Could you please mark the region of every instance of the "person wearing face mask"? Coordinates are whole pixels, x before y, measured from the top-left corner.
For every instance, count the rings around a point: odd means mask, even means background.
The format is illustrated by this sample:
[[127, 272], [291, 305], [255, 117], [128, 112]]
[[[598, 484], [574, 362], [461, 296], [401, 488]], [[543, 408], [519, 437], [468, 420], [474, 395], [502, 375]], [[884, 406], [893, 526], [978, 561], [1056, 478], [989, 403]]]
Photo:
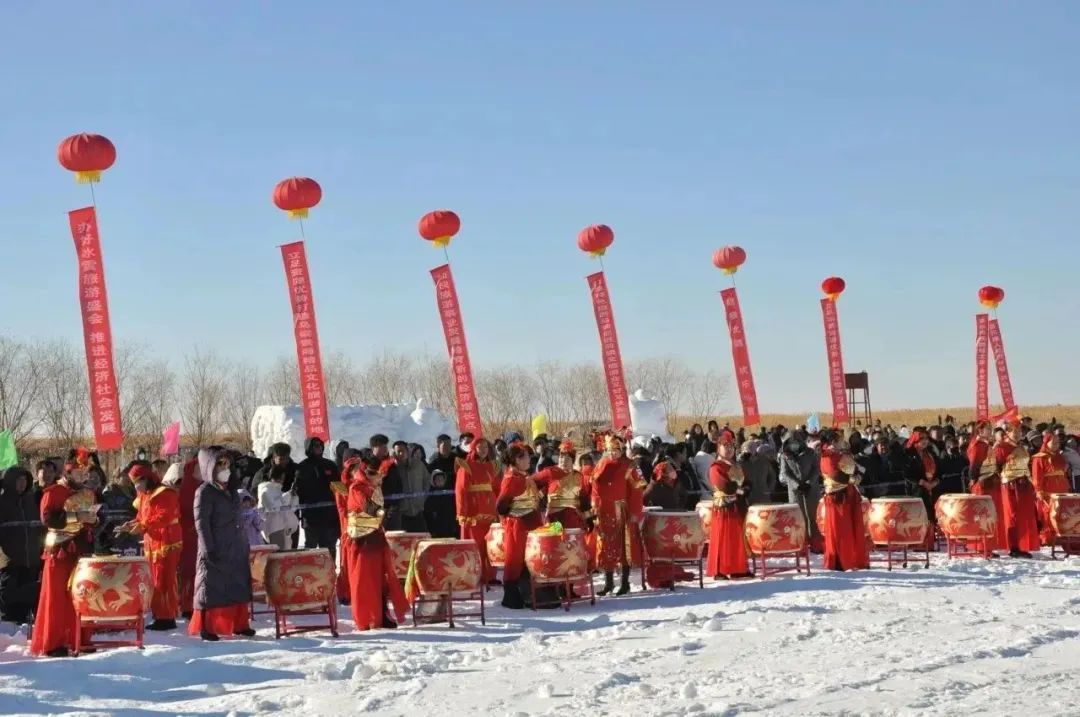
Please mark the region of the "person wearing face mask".
[[[44, 491], [40, 507], [40, 517], [47, 530], [45, 541], [44, 564], [40, 594], [31, 638], [30, 651], [34, 656], [66, 657], [74, 647], [77, 624], [70, 589], [71, 575], [80, 557], [91, 553], [94, 541], [93, 528], [98, 522], [97, 515], [98, 506], [93, 492], [85, 487], [91, 467], [90, 452], [84, 448], [72, 449], [64, 468], [64, 476]], [[84, 644], [90, 644], [90, 632], [84, 631]]]
[[250, 637], [255, 634], [249, 624], [249, 606], [252, 598], [249, 547], [240, 519], [240, 498], [235, 487], [230, 487], [231, 461], [226, 451], [204, 449], [199, 451], [198, 462], [203, 482], [196, 492], [194, 515], [198, 539], [197, 566], [194, 589], [194, 613], [188, 629], [190, 635], [199, 635], [204, 641], [218, 641], [220, 634]]
[[147, 461], [135, 461], [126, 468], [124, 472], [134, 485], [137, 495], [133, 504], [137, 512], [136, 518], [120, 526], [118, 530], [143, 537], [144, 554], [149, 562], [154, 593], [151, 602], [151, 609], [154, 621], [145, 629], [159, 631], [177, 629], [176, 619], [179, 611], [177, 579], [183, 537], [180, 525], [179, 495], [175, 489], [162, 485]]

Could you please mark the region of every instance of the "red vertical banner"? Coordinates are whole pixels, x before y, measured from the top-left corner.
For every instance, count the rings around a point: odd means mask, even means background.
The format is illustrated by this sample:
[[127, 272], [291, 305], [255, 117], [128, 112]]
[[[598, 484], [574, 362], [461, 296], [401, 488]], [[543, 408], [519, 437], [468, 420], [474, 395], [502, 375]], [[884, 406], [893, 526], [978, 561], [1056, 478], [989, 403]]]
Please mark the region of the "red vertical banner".
[[612, 428], [617, 431], [631, 426], [629, 399], [614, 318], [608, 289], [603, 271], [586, 276], [590, 291], [601, 345], [602, 361], [608, 390], [612, 421]]
[[445, 264], [430, 271], [434, 282], [438, 307], [446, 342], [451, 373], [454, 382], [455, 396], [459, 427], [462, 432], [468, 432], [480, 437], [483, 432], [479, 409], [458, 296], [449, 264]]
[[116, 450], [122, 447], [123, 437], [119, 396], [113, 361], [113, 350], [105, 275], [95, 208], [87, 207], [69, 212], [69, 221], [78, 260], [78, 287], [83, 327], [85, 351], [87, 363], [91, 411], [95, 435], [95, 445], [98, 450]]
[[989, 411], [988, 364], [989, 318], [988, 314], [976, 314], [976, 421], [988, 420], [990, 416]]
[[827, 298], [820, 301], [823, 314], [829, 371], [830, 391], [833, 409], [833, 426], [840, 426], [850, 422], [848, 402], [836, 305], [833, 300]]
[[736, 290], [732, 287], [720, 291], [725, 313], [730, 337], [736, 380], [742, 406], [744, 426], [760, 426], [760, 416], [741, 310]]
[[1007, 411], [1016, 407], [1002, 337], [997, 319], [989, 319], [988, 325], [989, 343], [994, 356], [994, 360], [1002, 399]]
[[325, 444], [330, 440], [328, 405], [325, 388], [311, 283], [303, 240], [280, 246], [284, 265], [292, 313], [299, 374], [301, 399], [304, 415], [306, 437], [319, 437]]

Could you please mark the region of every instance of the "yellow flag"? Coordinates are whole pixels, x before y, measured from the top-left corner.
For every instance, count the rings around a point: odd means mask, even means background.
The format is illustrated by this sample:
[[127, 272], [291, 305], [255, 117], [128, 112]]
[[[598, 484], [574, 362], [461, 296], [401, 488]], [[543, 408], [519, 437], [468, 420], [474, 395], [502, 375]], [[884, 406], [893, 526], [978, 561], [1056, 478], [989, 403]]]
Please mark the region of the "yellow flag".
[[531, 426], [532, 438], [534, 439], [539, 435], [547, 433], [547, 418], [546, 414], [539, 414], [532, 418]]

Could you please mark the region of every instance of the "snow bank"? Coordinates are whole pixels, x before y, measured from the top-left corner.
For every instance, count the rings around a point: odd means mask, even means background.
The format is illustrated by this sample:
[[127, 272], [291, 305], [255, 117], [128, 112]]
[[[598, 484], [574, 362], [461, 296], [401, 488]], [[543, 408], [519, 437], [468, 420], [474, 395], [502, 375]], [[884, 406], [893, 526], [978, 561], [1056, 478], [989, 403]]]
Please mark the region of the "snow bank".
[[[332, 456], [336, 444], [343, 440], [355, 447], [367, 446], [371, 436], [378, 433], [386, 435], [393, 441], [400, 440], [423, 445], [430, 456], [434, 451], [437, 436], [444, 433], [456, 437], [458, 432], [455, 424], [421, 400], [413, 407], [401, 404], [334, 406], [329, 408], [331, 440], [325, 455]], [[290, 444], [294, 456], [303, 456], [304, 428], [303, 411], [301, 406], [259, 406], [255, 412], [250, 426], [254, 455], [264, 456], [275, 441]]]
[[644, 389], [639, 389], [629, 396], [631, 420], [635, 443], [647, 444], [654, 437], [659, 437], [668, 443], [675, 443], [674, 438], [668, 433], [667, 424], [667, 411], [662, 402], [653, 398], [647, 398]]

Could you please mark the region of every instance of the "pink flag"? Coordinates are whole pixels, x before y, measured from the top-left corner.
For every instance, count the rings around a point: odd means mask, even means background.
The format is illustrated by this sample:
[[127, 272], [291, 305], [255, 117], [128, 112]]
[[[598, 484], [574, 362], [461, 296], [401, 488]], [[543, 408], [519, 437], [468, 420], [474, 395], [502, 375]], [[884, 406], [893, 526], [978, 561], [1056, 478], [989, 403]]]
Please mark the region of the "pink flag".
[[160, 452], [160, 456], [164, 457], [179, 454], [179, 448], [181, 424], [177, 421], [169, 425], [163, 432], [163, 441]]

